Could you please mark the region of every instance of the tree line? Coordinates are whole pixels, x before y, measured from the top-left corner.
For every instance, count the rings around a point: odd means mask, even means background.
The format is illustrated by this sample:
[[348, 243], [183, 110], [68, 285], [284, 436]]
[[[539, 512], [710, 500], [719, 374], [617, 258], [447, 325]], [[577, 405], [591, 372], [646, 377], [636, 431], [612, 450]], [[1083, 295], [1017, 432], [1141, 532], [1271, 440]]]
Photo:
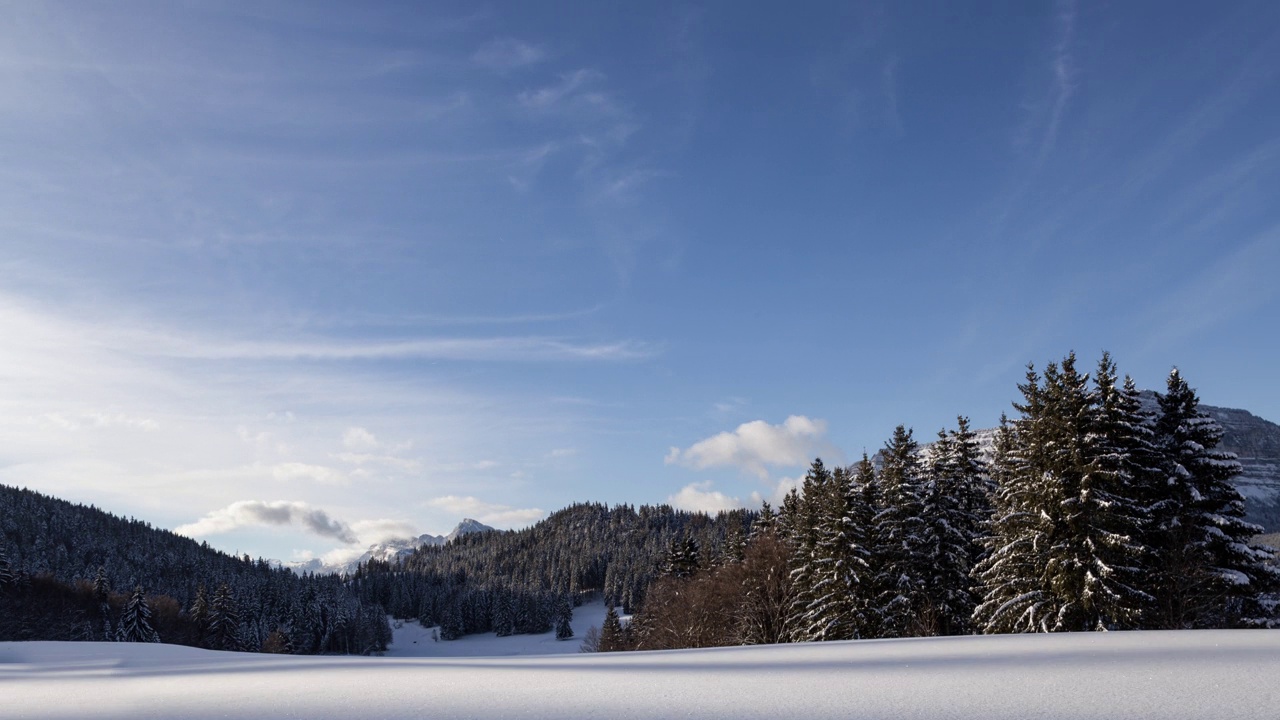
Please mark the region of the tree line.
[[1118, 379], [1114, 361], [1104, 354], [1091, 378], [1077, 369], [1074, 353], [1038, 372], [1029, 365], [1014, 418], [1003, 418], [990, 447], [984, 450], [964, 417], [924, 448], [900, 425], [880, 453], [848, 467], [829, 468], [815, 459], [800, 488], [788, 494], [776, 515], [766, 503], [741, 551], [691, 570], [678, 559], [691, 553], [690, 545], [671, 545], [663, 570], [648, 590], [644, 605], [625, 626], [611, 612], [597, 642], [600, 650], [659, 649], [740, 644], [995, 633], [1276, 626], [1280, 577], [1271, 550], [1252, 544], [1261, 528], [1244, 521], [1243, 499], [1230, 482], [1241, 470], [1233, 455], [1216, 450], [1223, 432], [1176, 369], [1154, 408], [1145, 407], [1131, 378]]

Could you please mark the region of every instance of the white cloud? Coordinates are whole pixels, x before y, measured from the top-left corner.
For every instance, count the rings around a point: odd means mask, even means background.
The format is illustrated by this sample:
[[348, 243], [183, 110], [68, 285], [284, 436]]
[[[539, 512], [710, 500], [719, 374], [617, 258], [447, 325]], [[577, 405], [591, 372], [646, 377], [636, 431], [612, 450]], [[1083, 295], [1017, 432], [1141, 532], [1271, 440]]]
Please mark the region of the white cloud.
[[175, 528], [174, 532], [191, 537], [198, 537], [231, 532], [245, 527], [264, 526], [298, 526], [320, 537], [332, 538], [348, 544], [358, 543], [359, 539], [351, 527], [344, 522], [328, 515], [325, 511], [300, 501], [279, 501], [269, 502], [249, 500], [232, 503], [226, 507], [209, 513], [198, 521]]
[[499, 72], [505, 72], [536, 64], [546, 59], [546, 52], [540, 47], [511, 38], [497, 38], [481, 46], [472, 56], [472, 61], [478, 65]]
[[444, 510], [456, 516], [473, 518], [492, 526], [503, 526], [510, 527], [527, 525], [543, 518], [547, 513], [543, 510], [536, 508], [516, 508], [512, 506], [485, 502], [473, 496], [462, 496], [450, 495], [427, 500], [427, 506]]
[[385, 542], [389, 540], [415, 538], [421, 534], [414, 524], [400, 520], [381, 518], [383, 519], [363, 520], [351, 522], [351, 529], [358, 538], [361, 545], [366, 546], [371, 544]]
[[799, 489], [803, 484], [803, 477], [792, 478], [782, 477], [776, 483], [768, 497], [758, 492], [752, 492], [750, 497], [752, 506], [758, 508], [767, 500], [776, 509], [781, 506], [786, 495], [794, 488]]
[[376, 437], [369, 431], [362, 427], [351, 427], [346, 430], [343, 437], [343, 446], [351, 450], [364, 451], [375, 449], [379, 447], [379, 443]]
[[730, 497], [718, 491], [711, 490], [711, 481], [700, 482], [685, 486], [677, 493], [668, 497], [668, 503], [674, 507], [684, 510], [711, 514], [744, 507], [738, 498]]
[[804, 466], [820, 454], [840, 454], [824, 439], [827, 429], [826, 421], [795, 415], [789, 417], [780, 425], [771, 425], [761, 420], [744, 423], [732, 432], [723, 432], [698, 442], [684, 450], [672, 447], [665, 459], [666, 464], [676, 464], [700, 470], [713, 467], [736, 467], [767, 480], [769, 466], [782, 467]]
[[272, 478], [281, 481], [308, 480], [323, 484], [334, 485], [345, 485], [350, 481], [345, 474], [335, 469], [324, 466], [297, 462], [276, 463], [271, 469]]

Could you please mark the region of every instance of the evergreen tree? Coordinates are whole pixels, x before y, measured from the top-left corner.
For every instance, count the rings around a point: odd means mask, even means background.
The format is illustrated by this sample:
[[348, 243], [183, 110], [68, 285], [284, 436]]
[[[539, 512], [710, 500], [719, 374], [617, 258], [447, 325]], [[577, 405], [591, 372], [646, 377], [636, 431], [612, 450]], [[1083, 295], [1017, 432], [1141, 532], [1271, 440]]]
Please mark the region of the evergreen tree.
[[151, 610], [147, 602], [142, 587], [138, 586], [134, 591], [122, 615], [117, 640], [121, 642], [146, 642], [151, 643], [160, 642], [160, 638], [151, 624]]
[[1134, 397], [1116, 387], [1116, 367], [1106, 352], [1099, 363], [1088, 408], [1088, 425], [1082, 445], [1084, 469], [1076, 494], [1063, 500], [1067, 528], [1074, 534], [1068, 539], [1079, 551], [1080, 562], [1075, 571], [1083, 576], [1072, 580], [1069, 586], [1081, 588], [1075, 604], [1065, 602], [1060, 629], [1075, 630], [1137, 629], [1153, 598], [1144, 588], [1149, 551], [1145, 544], [1147, 516], [1143, 500], [1145, 479], [1142, 473], [1143, 448], [1150, 446]]
[[803, 481], [801, 493], [791, 502], [792, 494], [788, 495], [783, 507], [791, 506], [786, 513], [788, 534], [792, 552], [790, 557], [789, 570], [793, 594], [788, 624], [792, 631], [792, 641], [802, 642], [821, 639], [810, 633], [809, 609], [818, 599], [817, 577], [818, 553], [818, 531], [819, 517], [833, 480], [832, 474], [819, 458], [813, 461]]
[[555, 631], [557, 640], [566, 640], [572, 638], [574, 634], [571, 623], [573, 613], [571, 604], [567, 596], [562, 596], [557, 600]]
[[601, 628], [598, 648], [600, 652], [613, 652], [627, 649], [622, 625], [619, 617], [614, 607], [610, 605], [607, 609], [605, 618]]
[[205, 584], [200, 584], [197, 589], [195, 597], [191, 604], [188, 614], [189, 618], [196, 625], [197, 641], [200, 646], [206, 646], [209, 633], [210, 609], [208, 602]]
[[[976, 457], [966, 457], [973, 449], [966, 446], [969, 441], [958, 431], [940, 431], [936, 442], [930, 447], [920, 496], [923, 527], [921, 548], [927, 575], [924, 585], [925, 603], [921, 618], [926, 634], [937, 635], [966, 634], [975, 604], [970, 575], [976, 555], [975, 547], [983, 521], [979, 516], [981, 486], [973, 487], [969, 483], [978, 483]], [[961, 431], [967, 432], [966, 419], [960, 418]]]
[[700, 555], [697, 542], [691, 535], [682, 539], [672, 539], [662, 569], [662, 574], [682, 578], [690, 577], [699, 570], [700, 564]]
[[1040, 377], [1029, 365], [1025, 384], [1018, 385], [1026, 403], [1014, 405], [1023, 416], [1012, 423], [1003, 415], [994, 441], [991, 471], [996, 487], [988, 538], [983, 542], [987, 553], [974, 570], [981, 597], [973, 617], [974, 626], [984, 634], [1047, 631], [1053, 614], [1050, 598], [1041, 581], [1052, 530], [1052, 522], [1042, 488], [1043, 480], [1037, 468], [1040, 453], [1038, 419], [1042, 412]]
[[863, 612], [871, 586], [870, 552], [867, 541], [869, 509], [863, 505], [863, 498], [853, 483], [854, 468], [837, 467], [815, 501], [814, 546], [811, 569], [807, 574], [810, 602], [805, 606], [803, 633], [805, 640], [833, 640], [856, 639], [868, 625]]
[[93, 587], [94, 597], [97, 603], [99, 619], [101, 624], [101, 636], [103, 640], [108, 641], [115, 639], [117, 633], [113, 627], [109, 599], [111, 587], [106, 575], [105, 566], [100, 565], [95, 576]]
[[209, 612], [208, 631], [209, 647], [216, 650], [231, 651], [240, 651], [244, 649], [240, 630], [240, 616], [236, 601], [231, 589], [227, 583], [223, 583], [215, 593]]
[[1199, 409], [1199, 399], [1175, 368], [1168, 377], [1167, 392], [1159, 397], [1160, 414], [1156, 427], [1156, 444], [1162, 456], [1168, 494], [1153, 512], [1157, 537], [1157, 603], [1162, 627], [1213, 627], [1234, 624], [1262, 624], [1261, 600], [1280, 583], [1276, 568], [1268, 565], [1269, 553], [1250, 542], [1262, 529], [1243, 520], [1243, 498], [1229, 482], [1242, 471], [1234, 455], [1216, 450], [1223, 431], [1216, 421]]
[[874, 519], [877, 569], [876, 586], [880, 611], [880, 635], [884, 637], [916, 636], [928, 630], [922, 623], [927, 604], [924, 587], [930, 571], [925, 565], [925, 534], [921, 498], [922, 481], [918, 446], [909, 429], [899, 425], [882, 452], [883, 463], [877, 478], [878, 512]]

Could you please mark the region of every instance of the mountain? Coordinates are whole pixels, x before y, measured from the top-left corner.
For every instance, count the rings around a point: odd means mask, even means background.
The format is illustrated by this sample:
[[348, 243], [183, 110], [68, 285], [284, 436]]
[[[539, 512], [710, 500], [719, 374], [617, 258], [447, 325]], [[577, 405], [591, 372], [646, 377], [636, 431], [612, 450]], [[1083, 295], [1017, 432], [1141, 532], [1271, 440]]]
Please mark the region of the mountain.
[[424, 546], [442, 546], [462, 536], [474, 533], [495, 531], [496, 529], [471, 518], [464, 518], [451, 532], [444, 536], [424, 534], [414, 538], [395, 538], [379, 543], [372, 544], [362, 555], [348, 562], [330, 564], [317, 557], [307, 561], [282, 562], [278, 564], [299, 573], [308, 572], [319, 574], [352, 574], [360, 564], [373, 560], [392, 562], [410, 555], [418, 548]]

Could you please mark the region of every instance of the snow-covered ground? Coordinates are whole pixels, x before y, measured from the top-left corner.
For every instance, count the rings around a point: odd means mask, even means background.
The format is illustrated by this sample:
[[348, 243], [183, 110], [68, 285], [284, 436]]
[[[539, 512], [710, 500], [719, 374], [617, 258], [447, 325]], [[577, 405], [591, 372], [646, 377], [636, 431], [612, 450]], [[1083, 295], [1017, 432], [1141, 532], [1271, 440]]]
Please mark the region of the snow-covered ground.
[[579, 652], [588, 629], [592, 627], [600, 628], [606, 613], [606, 607], [602, 599], [574, 608], [571, 624], [575, 637], [562, 641], [556, 640], [554, 632], [537, 635], [517, 635], [498, 637], [493, 633], [465, 636], [453, 641], [438, 641], [433, 639], [432, 628], [424, 628], [415, 621], [396, 622], [393, 626], [393, 639], [385, 656], [398, 658], [419, 657], [466, 657], [563, 654]]
[[367, 718], [792, 718], [1228, 718], [1276, 718], [1280, 709], [1280, 631], [1202, 631], [983, 637], [851, 642], [668, 652], [481, 658], [298, 657], [221, 653], [164, 645], [73, 643], [0, 643], [0, 718], [118, 718], [306, 718], [312, 720]]

